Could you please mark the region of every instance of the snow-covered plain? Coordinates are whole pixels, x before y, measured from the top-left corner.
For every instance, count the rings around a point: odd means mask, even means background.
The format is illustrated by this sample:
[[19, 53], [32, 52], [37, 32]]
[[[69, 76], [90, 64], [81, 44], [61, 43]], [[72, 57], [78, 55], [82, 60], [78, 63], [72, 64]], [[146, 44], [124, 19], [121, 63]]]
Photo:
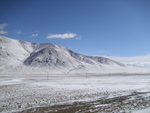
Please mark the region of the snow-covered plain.
[[58, 75], [0, 75], [0, 112], [5, 113], [16, 112], [20, 113], [33, 112], [38, 113], [42, 112], [51, 113], [61, 113], [65, 112], [70, 113], [107, 113], [132, 113], [132, 112], [136, 113], [136, 111], [143, 109], [148, 109], [150, 106], [150, 75], [127, 75], [123, 74], [123, 75], [117, 74], [119, 75], [115, 75], [107, 74], [109, 75], [89, 74], [77, 74], [63, 75]]

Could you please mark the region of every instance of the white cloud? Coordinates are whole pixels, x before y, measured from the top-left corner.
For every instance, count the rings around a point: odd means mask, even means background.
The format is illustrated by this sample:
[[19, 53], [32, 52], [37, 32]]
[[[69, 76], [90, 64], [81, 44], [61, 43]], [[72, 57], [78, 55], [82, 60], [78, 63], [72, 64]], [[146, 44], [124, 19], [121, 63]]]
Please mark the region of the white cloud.
[[2, 30], [9, 25], [6, 23], [4, 24], [0, 24], [0, 29]]
[[37, 37], [38, 36], [40, 32], [38, 31], [35, 32], [37, 33], [30, 35], [33, 37]]
[[32, 37], [34, 37], [38, 36], [38, 32], [37, 34], [32, 34]]
[[18, 34], [19, 34], [23, 33], [20, 31], [15, 32]]
[[4, 24], [0, 24], [0, 34], [8, 34], [8, 32], [3, 30], [5, 29], [4, 28], [8, 26], [8, 24], [6, 23]]
[[78, 35], [74, 34], [75, 33], [65, 33], [63, 34], [48, 34], [46, 38], [50, 39], [55, 38], [68, 39], [73, 38]]
[[78, 40], [82, 40], [81, 36], [79, 36], [75, 39]]
[[8, 34], [8, 32], [3, 30], [0, 30], [0, 34]]

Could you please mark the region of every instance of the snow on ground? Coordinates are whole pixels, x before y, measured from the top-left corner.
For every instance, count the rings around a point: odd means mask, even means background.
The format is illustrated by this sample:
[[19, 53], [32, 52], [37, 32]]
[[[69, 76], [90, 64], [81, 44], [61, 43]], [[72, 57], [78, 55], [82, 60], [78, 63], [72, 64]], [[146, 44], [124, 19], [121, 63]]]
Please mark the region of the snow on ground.
[[135, 113], [149, 113], [150, 111], [150, 107], [148, 108], [136, 111], [132, 112]]
[[[50, 112], [60, 112], [66, 109], [75, 110], [76, 107], [77, 112], [92, 112], [94, 113], [99, 111], [104, 112], [129, 112], [150, 107], [150, 75], [110, 75], [101, 76], [99, 75], [95, 76], [89, 75], [48, 75], [50, 76], [42, 75], [25, 75], [15, 76], [11, 77], [10, 75], [0, 76], [0, 112], [4, 113], [11, 112], [17, 112], [29, 110], [31, 109], [35, 112], [41, 111], [39, 110]], [[66, 112], [71, 113], [71, 110]], [[82, 109], [84, 105], [86, 108]]]

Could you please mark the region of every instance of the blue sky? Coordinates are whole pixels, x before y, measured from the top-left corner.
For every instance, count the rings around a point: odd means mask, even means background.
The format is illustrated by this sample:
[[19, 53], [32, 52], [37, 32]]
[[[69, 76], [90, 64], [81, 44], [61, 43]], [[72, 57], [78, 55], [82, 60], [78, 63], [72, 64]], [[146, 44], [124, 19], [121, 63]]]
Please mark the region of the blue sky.
[[43, 43], [52, 43], [60, 46], [64, 46], [76, 52], [87, 55], [98, 55], [126, 57], [140, 56], [149, 55], [150, 53], [150, 0], [0, 0], [0, 35], [12, 38], [26, 41], [30, 42]]

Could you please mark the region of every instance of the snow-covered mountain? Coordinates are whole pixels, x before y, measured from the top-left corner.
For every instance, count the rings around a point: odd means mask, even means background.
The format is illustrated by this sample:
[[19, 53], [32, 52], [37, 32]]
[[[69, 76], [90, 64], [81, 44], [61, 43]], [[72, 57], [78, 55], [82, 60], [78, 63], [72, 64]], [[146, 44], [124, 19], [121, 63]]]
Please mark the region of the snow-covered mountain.
[[84, 72], [92, 73], [96, 73], [117, 72], [123, 72], [127, 70], [131, 70], [134, 68], [115, 61], [108, 58], [96, 56], [87, 56], [77, 53], [74, 52], [64, 47], [62, 47], [49, 43], [45, 43], [41, 44], [26, 42], [24, 41], [11, 39], [3, 36], [0, 36], [0, 72], [3, 73], [86, 73]]

